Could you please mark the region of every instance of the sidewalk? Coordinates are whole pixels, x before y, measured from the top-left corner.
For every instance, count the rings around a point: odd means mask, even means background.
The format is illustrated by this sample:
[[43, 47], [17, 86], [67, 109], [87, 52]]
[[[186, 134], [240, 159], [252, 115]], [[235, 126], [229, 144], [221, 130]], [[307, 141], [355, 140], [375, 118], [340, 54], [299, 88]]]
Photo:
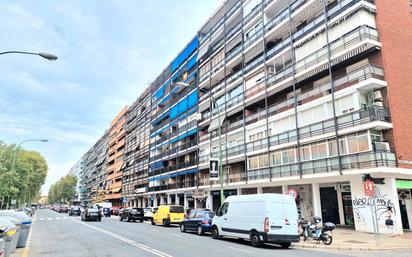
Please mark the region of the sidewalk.
[[397, 250], [412, 249], [412, 232], [406, 232], [402, 235], [396, 235], [395, 237], [391, 237], [388, 235], [380, 235], [380, 245], [377, 245], [374, 235], [369, 233], [358, 232], [352, 229], [348, 228], [337, 228], [332, 232], [333, 240], [332, 244], [328, 246], [323, 244], [324, 243], [317, 244], [317, 241], [310, 240], [308, 241], [302, 241], [298, 243], [293, 244], [293, 247], [300, 248], [317, 248], [328, 249], [351, 250]]

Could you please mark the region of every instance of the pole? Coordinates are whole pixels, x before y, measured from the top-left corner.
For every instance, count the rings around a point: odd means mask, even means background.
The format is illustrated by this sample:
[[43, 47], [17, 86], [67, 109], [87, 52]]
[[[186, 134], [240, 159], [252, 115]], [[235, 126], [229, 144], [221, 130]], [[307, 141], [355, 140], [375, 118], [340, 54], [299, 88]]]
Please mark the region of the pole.
[[220, 108], [216, 101], [214, 101], [214, 105], [215, 104], [218, 111], [218, 119], [219, 127], [218, 131], [219, 143], [219, 167], [220, 185], [220, 196], [221, 204], [223, 204], [224, 200], [225, 200], [223, 186], [223, 171], [222, 156], [221, 137], [221, 128], [222, 124], [221, 123]]

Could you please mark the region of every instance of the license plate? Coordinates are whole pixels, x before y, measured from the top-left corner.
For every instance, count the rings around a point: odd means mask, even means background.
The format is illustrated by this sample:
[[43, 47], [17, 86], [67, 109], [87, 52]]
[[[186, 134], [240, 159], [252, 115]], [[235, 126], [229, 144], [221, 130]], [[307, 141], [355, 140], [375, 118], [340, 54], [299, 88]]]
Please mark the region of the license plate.
[[176, 221], [177, 221], [181, 220], [178, 218], [173, 219]]

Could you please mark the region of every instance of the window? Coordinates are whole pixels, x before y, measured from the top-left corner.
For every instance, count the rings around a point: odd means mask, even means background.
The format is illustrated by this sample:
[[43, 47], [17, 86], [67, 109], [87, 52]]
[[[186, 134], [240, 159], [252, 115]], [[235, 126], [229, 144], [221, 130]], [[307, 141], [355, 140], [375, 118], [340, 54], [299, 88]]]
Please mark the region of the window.
[[228, 211], [228, 209], [229, 203], [227, 202], [225, 203], [221, 206], [221, 207], [219, 211], [221, 216], [225, 215]]
[[337, 154], [337, 147], [336, 140], [330, 140], [329, 142], [328, 140], [329, 155], [330, 157], [337, 156], [338, 152]]
[[347, 144], [346, 146], [346, 141], [343, 137], [343, 139], [339, 139], [339, 147], [340, 153], [341, 155], [346, 154], [348, 153]]
[[269, 162], [268, 155], [266, 154], [259, 156], [259, 168], [269, 167], [267, 166], [269, 166]]
[[277, 151], [270, 154], [271, 159], [270, 162], [271, 160], [271, 165], [273, 166], [277, 165], [281, 165], [282, 163], [282, 153], [279, 151]]
[[327, 155], [326, 148], [326, 144], [325, 142], [321, 142], [323, 143], [313, 144], [311, 145], [311, 149], [312, 159], [316, 159], [325, 158]]
[[367, 132], [363, 132], [361, 133], [357, 133], [358, 148], [359, 152], [366, 151], [370, 150], [369, 149], [369, 145], [368, 136]]
[[291, 163], [295, 162], [295, 149], [286, 149], [282, 151], [282, 156], [283, 164]]
[[253, 157], [249, 159], [249, 169], [257, 169], [258, 167], [258, 159], [257, 157]]
[[310, 147], [308, 146], [303, 146], [300, 150], [300, 156], [302, 161], [310, 160], [311, 159], [310, 152]]
[[348, 143], [348, 147], [349, 153], [357, 153], [359, 151], [358, 148], [357, 140], [355, 135], [354, 134], [347, 136]]

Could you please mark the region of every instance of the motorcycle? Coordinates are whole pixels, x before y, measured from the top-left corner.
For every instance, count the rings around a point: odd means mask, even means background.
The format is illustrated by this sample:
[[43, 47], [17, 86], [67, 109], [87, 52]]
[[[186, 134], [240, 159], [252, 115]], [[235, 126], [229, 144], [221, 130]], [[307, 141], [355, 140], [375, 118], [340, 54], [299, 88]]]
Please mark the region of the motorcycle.
[[321, 240], [325, 245], [329, 245], [332, 244], [332, 233], [331, 233], [336, 227], [337, 226], [333, 223], [329, 222], [324, 223], [322, 227], [321, 222], [321, 218], [319, 217], [314, 217], [314, 222], [312, 223], [301, 218], [299, 221], [299, 233], [302, 238], [303, 236], [303, 240], [306, 241], [307, 239], [311, 239], [316, 240], [319, 244]]

